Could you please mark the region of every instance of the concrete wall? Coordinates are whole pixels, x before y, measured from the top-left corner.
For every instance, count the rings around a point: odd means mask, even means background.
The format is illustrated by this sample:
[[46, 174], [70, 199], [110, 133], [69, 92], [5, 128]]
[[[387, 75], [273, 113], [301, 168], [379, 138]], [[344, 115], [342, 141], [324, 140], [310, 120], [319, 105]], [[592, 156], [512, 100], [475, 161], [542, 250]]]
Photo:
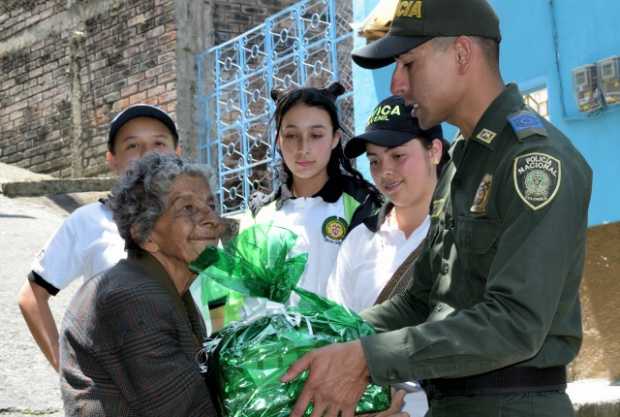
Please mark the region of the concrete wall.
[[583, 313], [584, 340], [579, 355], [571, 365], [570, 372], [571, 379], [602, 378], [620, 382], [620, 279], [620, 222], [602, 226], [595, 226], [588, 231], [587, 254], [583, 279], [581, 287], [581, 297]]
[[[616, 155], [620, 154], [620, 106], [608, 109], [593, 117], [589, 117], [577, 111], [572, 89], [571, 69], [613, 55], [620, 55], [620, 33], [617, 29], [617, 24], [620, 20], [620, 3], [607, 0], [593, 0], [586, 2], [575, 0], [550, 1], [546, 0], [505, 1], [491, 0], [500, 18], [503, 36], [501, 60], [502, 73], [506, 82], [515, 81], [524, 91], [546, 86], [549, 91], [549, 108], [551, 120], [570, 138], [585, 156], [594, 170], [594, 182], [589, 221], [590, 225], [603, 224], [620, 220], [620, 186], [617, 181], [620, 176], [620, 165], [616, 160]], [[354, 83], [364, 94], [356, 95], [355, 107], [359, 130], [363, 129], [363, 122], [371, 109], [379, 100], [389, 95], [390, 68], [379, 71], [370, 71], [354, 66]], [[354, 0], [354, 11], [357, 21], [363, 19], [376, 4], [376, 0]], [[557, 30], [557, 43], [554, 43], [553, 17]], [[446, 132], [451, 135], [455, 134], [455, 128], [447, 126]], [[357, 38], [358, 45], [363, 45], [366, 41]], [[556, 49], [559, 57], [559, 72], [556, 60]], [[366, 162], [360, 157], [360, 166], [364, 167]]]
[[[546, 85], [549, 89], [549, 109], [552, 122], [570, 137], [594, 169], [594, 180], [589, 222], [594, 225], [620, 220], [620, 186], [617, 181], [620, 176], [620, 166], [615, 157], [620, 151], [620, 106], [606, 111], [595, 117], [588, 117], [578, 112], [572, 89], [572, 69], [614, 55], [620, 55], [620, 33], [617, 29], [617, 24], [620, 20], [620, 3], [606, 0], [592, 0], [585, 2], [575, 0], [508, 2], [495, 0], [493, 3], [502, 20], [502, 28], [504, 35], [504, 55], [502, 59], [502, 68], [506, 80], [515, 80], [525, 89]], [[553, 19], [557, 27], [557, 43], [554, 44]], [[556, 50], [559, 57], [559, 72], [556, 60]]]
[[176, 61], [177, 75], [177, 124], [184, 155], [191, 158], [196, 158], [197, 136], [197, 117], [194, 96], [196, 92], [197, 71], [195, 59], [195, 54], [214, 45], [214, 28], [213, 3], [208, 0], [176, 0], [175, 16], [177, 23], [177, 47], [176, 51], [177, 57]]

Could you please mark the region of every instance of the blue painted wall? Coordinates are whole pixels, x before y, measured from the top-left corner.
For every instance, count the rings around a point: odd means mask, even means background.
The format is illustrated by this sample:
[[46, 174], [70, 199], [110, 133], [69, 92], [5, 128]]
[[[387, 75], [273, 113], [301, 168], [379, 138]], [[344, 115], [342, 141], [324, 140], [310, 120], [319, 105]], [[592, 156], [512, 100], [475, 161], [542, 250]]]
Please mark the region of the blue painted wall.
[[[611, 107], [594, 116], [588, 116], [578, 111], [573, 92], [572, 69], [614, 55], [620, 55], [620, 2], [612, 0], [520, 0], [490, 0], [500, 18], [502, 33], [501, 67], [505, 82], [516, 82], [525, 91], [547, 86], [549, 93], [549, 110], [551, 121], [569, 137], [583, 154], [594, 170], [594, 180], [589, 222], [591, 226], [620, 220], [620, 106]], [[364, 70], [354, 65], [355, 105], [356, 131], [362, 131], [368, 114], [379, 101], [389, 95], [389, 83], [392, 67], [376, 71]], [[354, 0], [354, 16], [356, 21], [361, 21], [377, 5], [377, 0]], [[369, 177], [366, 157], [360, 157], [357, 165]], [[358, 37], [354, 40], [356, 48], [365, 45], [365, 40]], [[455, 128], [446, 125], [447, 138], [455, 134]], [[554, 43], [554, 26], [557, 37]]]

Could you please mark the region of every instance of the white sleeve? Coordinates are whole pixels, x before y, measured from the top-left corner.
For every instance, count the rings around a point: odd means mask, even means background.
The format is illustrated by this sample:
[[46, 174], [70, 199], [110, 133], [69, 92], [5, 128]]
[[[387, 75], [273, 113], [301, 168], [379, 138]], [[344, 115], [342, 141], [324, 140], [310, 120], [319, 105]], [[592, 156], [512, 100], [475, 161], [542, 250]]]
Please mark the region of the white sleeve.
[[75, 216], [71, 215], [64, 221], [60, 227], [35, 258], [32, 265], [32, 271], [47, 283], [57, 290], [60, 290], [66, 287], [74, 280], [81, 276], [83, 267], [82, 262], [82, 256], [75, 251], [78, 245], [75, 221]]

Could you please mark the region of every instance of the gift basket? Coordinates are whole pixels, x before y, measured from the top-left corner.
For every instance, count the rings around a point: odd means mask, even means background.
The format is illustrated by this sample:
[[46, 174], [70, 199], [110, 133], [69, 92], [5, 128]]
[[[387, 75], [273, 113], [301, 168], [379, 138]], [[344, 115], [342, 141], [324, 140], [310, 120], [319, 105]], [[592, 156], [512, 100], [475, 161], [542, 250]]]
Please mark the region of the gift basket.
[[[279, 380], [294, 362], [308, 352], [329, 344], [350, 341], [374, 333], [374, 329], [353, 312], [342, 306], [296, 286], [305, 268], [307, 253], [295, 254], [294, 248], [297, 236], [289, 230], [270, 225], [259, 225], [248, 227], [222, 248], [209, 247], [189, 267], [199, 274], [198, 280], [211, 280], [244, 296], [265, 298], [277, 303], [285, 303], [294, 292], [300, 298], [296, 306], [279, 305], [279, 309], [260, 316], [230, 324], [205, 342], [206, 365], [207, 379], [221, 417], [288, 417], [307, 377], [307, 371], [291, 382], [283, 383]], [[356, 409], [356, 414], [375, 413], [387, 409], [390, 404], [390, 388], [369, 384]], [[305, 414], [309, 416], [312, 410], [310, 405]]]

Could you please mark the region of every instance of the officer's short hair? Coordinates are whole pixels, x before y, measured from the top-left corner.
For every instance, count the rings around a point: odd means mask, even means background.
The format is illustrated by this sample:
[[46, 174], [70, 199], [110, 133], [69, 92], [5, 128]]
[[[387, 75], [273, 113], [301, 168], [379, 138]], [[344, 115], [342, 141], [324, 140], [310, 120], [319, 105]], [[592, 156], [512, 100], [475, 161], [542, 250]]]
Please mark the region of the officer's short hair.
[[[479, 45], [487, 62], [494, 70], [499, 71], [499, 44], [495, 39], [473, 36], [471, 38]], [[458, 37], [436, 37], [430, 41], [433, 47], [437, 50], [445, 51]]]

